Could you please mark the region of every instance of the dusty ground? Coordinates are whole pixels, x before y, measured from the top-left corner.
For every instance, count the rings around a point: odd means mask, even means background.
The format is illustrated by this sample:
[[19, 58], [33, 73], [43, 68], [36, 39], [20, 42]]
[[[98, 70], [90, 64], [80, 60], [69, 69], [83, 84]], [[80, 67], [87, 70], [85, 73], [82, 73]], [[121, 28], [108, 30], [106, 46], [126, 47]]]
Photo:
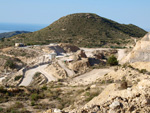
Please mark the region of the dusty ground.
[[111, 71], [113, 70], [111, 69], [95, 69], [82, 75], [78, 76], [74, 78], [70, 81], [70, 85], [74, 85], [72, 86], [79, 85], [86, 85], [90, 84], [94, 82], [102, 76], [110, 72]]

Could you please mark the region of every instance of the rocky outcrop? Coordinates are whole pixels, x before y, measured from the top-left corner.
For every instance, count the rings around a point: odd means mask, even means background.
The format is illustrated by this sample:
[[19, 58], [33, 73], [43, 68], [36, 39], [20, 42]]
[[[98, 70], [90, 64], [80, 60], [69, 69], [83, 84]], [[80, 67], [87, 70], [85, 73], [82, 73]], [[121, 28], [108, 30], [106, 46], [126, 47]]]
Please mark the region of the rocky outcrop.
[[123, 63], [130, 62], [128, 63], [139, 62], [150, 62], [150, 33], [149, 33], [145, 35], [141, 40], [137, 42], [135, 47], [133, 49], [121, 62]]
[[49, 72], [54, 76], [59, 79], [62, 79], [67, 77], [68, 76], [66, 72], [58, 63], [59, 62], [54, 61], [56, 62], [54, 62], [48, 66], [45, 70], [48, 72]]
[[77, 52], [70, 56], [70, 60], [71, 59], [75, 61], [80, 60], [83, 58], [87, 58], [86, 54], [85, 54], [84, 50], [78, 50]]
[[89, 58], [84, 58], [81, 60], [79, 60], [75, 62], [69, 63], [69, 66], [68, 67], [72, 70], [77, 73], [85, 73], [90, 65], [88, 59]]
[[73, 112], [80, 113], [94, 113], [92, 112], [101, 113], [135, 113], [139, 112], [140, 113], [148, 113], [150, 110], [150, 94], [149, 96], [150, 90], [150, 81], [145, 79], [146, 80], [143, 80], [136, 85], [126, 89], [122, 90], [118, 89], [119, 84], [115, 83], [108, 85], [101, 94], [93, 99], [89, 102], [83, 107], [82, 108], [77, 110], [73, 110]]

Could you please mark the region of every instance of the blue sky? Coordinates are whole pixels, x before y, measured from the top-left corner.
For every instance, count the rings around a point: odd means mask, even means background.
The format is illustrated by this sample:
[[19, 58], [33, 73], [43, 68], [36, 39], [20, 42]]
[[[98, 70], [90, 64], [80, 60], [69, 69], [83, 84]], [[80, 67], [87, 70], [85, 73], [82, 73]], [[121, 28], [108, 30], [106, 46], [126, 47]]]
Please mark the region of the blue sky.
[[60, 17], [65, 16], [69, 14], [82, 12], [95, 13], [103, 17], [105, 17], [123, 24], [129, 24], [131, 23], [146, 29], [150, 30], [150, 9], [149, 4], [150, 6], [150, 0], [0, 0], [0, 23], [15, 23], [36, 24], [44, 24], [48, 25], [60, 18]]

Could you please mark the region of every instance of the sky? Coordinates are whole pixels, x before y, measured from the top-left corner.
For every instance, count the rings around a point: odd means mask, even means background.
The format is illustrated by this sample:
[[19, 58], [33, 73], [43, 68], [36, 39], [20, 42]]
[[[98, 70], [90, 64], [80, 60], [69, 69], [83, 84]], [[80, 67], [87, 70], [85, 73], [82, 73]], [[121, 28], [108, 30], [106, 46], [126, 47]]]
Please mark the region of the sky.
[[57, 20], [61, 17], [69, 14], [76, 13], [94, 13], [98, 15], [118, 22], [124, 24], [133, 24], [150, 31], [150, 9], [149, 4], [150, 6], [150, 0], [0, 0], [0, 23], [13, 23], [34, 24], [39, 24], [48, 25]]

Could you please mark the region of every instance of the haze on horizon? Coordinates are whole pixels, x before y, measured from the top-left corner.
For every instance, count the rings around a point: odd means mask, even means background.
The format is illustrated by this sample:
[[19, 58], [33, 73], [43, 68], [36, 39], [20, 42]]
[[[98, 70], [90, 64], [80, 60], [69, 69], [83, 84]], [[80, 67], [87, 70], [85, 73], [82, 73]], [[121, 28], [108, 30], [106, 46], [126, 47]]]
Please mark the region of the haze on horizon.
[[76, 13], [94, 13], [98, 15], [118, 22], [124, 24], [133, 24], [138, 26], [146, 30], [150, 30], [150, 17], [149, 13], [150, 7], [149, 8], [150, 1], [148, 0], [127, 0], [123, 1], [119, 0], [102, 0], [77, 0], [73, 1], [69, 0], [43, 0], [45, 1], [37, 0], [20, 0], [22, 1], [16, 0], [11, 0], [13, 1], [7, 0], [0, 0], [0, 15], [1, 13], [0, 23], [13, 23], [34, 24], [41, 24], [48, 25], [60, 18], [60, 17], [65, 16], [69, 14]]

